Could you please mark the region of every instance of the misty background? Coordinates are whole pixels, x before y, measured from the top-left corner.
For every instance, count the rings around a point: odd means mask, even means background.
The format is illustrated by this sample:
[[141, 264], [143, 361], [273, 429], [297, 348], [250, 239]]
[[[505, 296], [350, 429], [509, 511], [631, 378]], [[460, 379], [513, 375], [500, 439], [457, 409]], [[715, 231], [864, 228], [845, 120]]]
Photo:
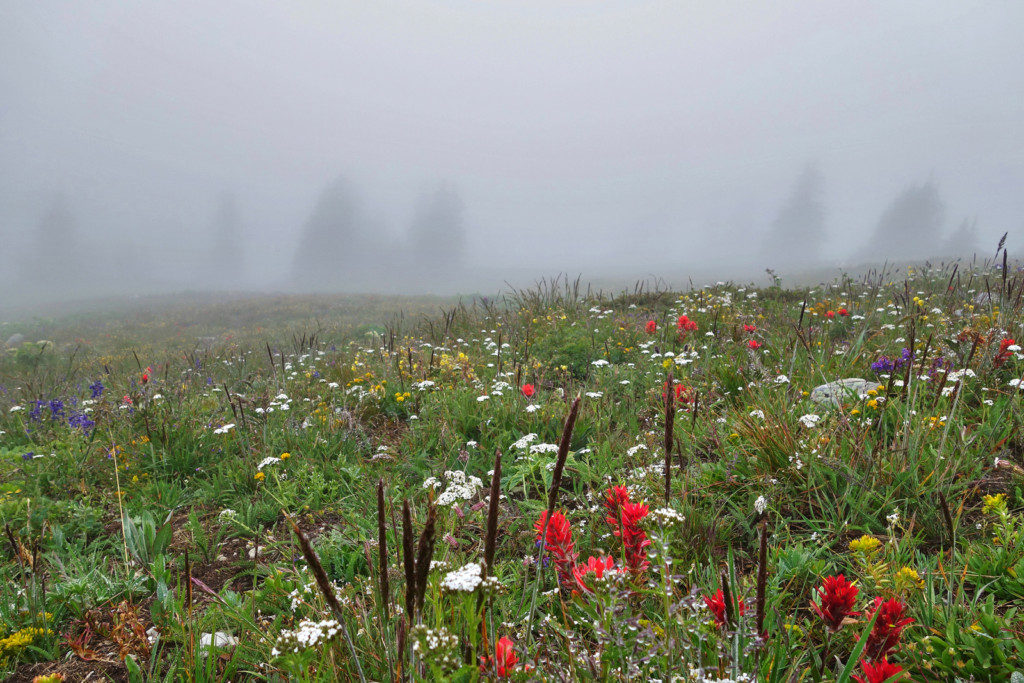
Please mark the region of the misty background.
[[768, 266], [783, 272], [991, 252], [1007, 230], [1012, 252], [1024, 226], [1024, 2], [823, 2], [819, 3], [533, 2], [264, 3], [260, 2], [80, 3], [0, 1], [0, 306], [13, 300], [190, 290], [439, 292], [485, 290], [555, 272], [579, 272], [588, 278], [758, 277]]

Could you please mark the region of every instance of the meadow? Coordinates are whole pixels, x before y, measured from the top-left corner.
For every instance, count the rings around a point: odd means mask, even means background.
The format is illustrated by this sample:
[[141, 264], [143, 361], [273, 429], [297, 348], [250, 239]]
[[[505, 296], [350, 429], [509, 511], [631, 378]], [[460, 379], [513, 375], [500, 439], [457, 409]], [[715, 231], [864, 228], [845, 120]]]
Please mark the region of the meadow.
[[[126, 312], [76, 313], [0, 325], [3, 338], [22, 330], [28, 339], [0, 353], [0, 675], [16, 680], [299, 681], [369, 680], [977, 681], [1024, 681], [1024, 441], [1021, 399], [1024, 273], [1003, 261], [930, 265], [845, 277], [805, 288], [723, 282], [678, 292], [642, 285], [611, 295], [563, 279], [466, 301], [387, 297], [258, 297], [156, 304]], [[866, 380], [827, 392], [815, 387], [850, 377]]]

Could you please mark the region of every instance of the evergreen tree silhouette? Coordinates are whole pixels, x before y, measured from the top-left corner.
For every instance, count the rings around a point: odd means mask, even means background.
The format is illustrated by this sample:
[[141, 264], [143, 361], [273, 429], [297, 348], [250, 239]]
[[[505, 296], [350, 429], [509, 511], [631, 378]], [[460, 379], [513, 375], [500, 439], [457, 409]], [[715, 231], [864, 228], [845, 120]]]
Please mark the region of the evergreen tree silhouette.
[[293, 282], [316, 288], [341, 286], [360, 281], [370, 274], [381, 243], [379, 232], [363, 216], [356, 193], [346, 178], [340, 177], [324, 188], [304, 226], [292, 267]]
[[464, 223], [464, 206], [460, 196], [454, 188], [448, 185], [441, 185], [432, 193], [421, 198], [410, 229], [410, 245], [419, 270], [427, 270], [450, 269], [462, 266], [465, 258], [466, 229]]
[[775, 220], [764, 244], [763, 253], [770, 266], [789, 266], [797, 264], [813, 265], [821, 259], [825, 235], [825, 213], [822, 200], [823, 184], [821, 174], [815, 164], [808, 164], [800, 174], [791, 194]]
[[924, 183], [910, 185], [898, 194], [881, 214], [872, 238], [862, 253], [866, 258], [876, 258], [883, 254], [886, 258], [911, 259], [937, 255], [942, 249], [941, 234], [945, 211], [936, 183], [931, 180]]
[[226, 190], [218, 198], [212, 225], [212, 243], [211, 248], [212, 266], [211, 281], [222, 287], [238, 288], [240, 279], [244, 276], [245, 261], [244, 254], [244, 242], [242, 238], [242, 229], [234, 194]]

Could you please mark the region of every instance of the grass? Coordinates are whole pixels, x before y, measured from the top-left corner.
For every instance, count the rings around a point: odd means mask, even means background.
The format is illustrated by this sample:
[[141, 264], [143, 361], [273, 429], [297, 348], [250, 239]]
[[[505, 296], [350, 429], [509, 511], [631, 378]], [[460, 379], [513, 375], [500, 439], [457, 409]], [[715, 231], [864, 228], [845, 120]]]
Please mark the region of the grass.
[[[0, 564], [0, 674], [28, 680], [39, 674], [135, 680], [473, 680], [493, 677], [606, 680], [868, 680], [883, 656], [913, 680], [1009, 681], [1024, 659], [1024, 459], [1020, 389], [1024, 355], [1007, 339], [1022, 338], [1020, 272], [980, 264], [976, 269], [930, 266], [795, 289], [726, 283], [683, 292], [641, 288], [606, 297], [575, 283], [552, 283], [469, 304], [422, 299], [271, 297], [182, 303], [156, 302], [131, 311], [74, 314], [20, 325], [31, 341], [0, 356], [0, 514], [6, 551]], [[835, 405], [811, 402], [814, 386], [852, 376], [872, 382]], [[900, 365], [888, 372], [871, 369], [883, 355]], [[676, 327], [684, 313], [697, 329]]]

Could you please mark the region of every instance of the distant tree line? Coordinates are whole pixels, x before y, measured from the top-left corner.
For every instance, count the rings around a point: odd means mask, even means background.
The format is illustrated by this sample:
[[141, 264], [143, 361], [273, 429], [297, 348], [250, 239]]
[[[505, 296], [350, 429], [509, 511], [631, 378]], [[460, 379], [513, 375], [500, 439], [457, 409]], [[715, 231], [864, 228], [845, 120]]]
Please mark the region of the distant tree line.
[[398, 238], [390, 236], [383, 226], [366, 212], [351, 184], [344, 178], [338, 178], [322, 191], [302, 230], [292, 266], [292, 281], [297, 287], [313, 289], [382, 284], [379, 279], [401, 276], [405, 282], [426, 282], [428, 278], [456, 275], [466, 265], [466, 232], [462, 199], [452, 186], [442, 185], [420, 198], [406, 234]]
[[[932, 179], [923, 183], [911, 184], [898, 193], [884, 209], [865, 243], [852, 257], [852, 261], [903, 260], [965, 256], [975, 253], [979, 247], [976, 221], [965, 217], [955, 229], [947, 231], [945, 225], [945, 206], [940, 196], [937, 183]], [[790, 195], [780, 210], [762, 245], [763, 259], [773, 267], [788, 267], [820, 263], [826, 258], [823, 249], [827, 235], [826, 217], [822, 176], [816, 165], [811, 164], [803, 169]]]

